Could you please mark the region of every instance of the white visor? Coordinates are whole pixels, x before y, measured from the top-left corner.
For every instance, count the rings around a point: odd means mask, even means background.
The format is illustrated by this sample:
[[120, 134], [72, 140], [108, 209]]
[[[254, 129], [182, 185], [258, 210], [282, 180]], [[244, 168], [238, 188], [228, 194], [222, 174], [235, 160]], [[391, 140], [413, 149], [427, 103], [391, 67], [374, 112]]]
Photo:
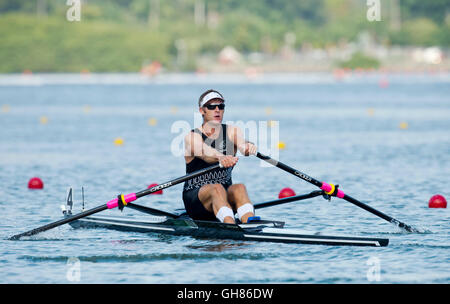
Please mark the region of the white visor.
[[209, 101], [215, 99], [222, 99], [220, 100], [225, 101], [223, 97], [219, 93], [215, 92], [211, 92], [207, 94], [202, 98], [200, 105], [200, 107], [202, 107]]

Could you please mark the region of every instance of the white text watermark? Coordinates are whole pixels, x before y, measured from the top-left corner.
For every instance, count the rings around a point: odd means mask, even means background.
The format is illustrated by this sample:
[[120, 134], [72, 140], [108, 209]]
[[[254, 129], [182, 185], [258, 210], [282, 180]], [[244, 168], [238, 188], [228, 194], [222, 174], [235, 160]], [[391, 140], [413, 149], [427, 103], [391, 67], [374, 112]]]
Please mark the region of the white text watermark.
[[81, 0], [67, 0], [66, 5], [69, 6], [70, 6], [67, 11], [66, 14], [66, 18], [69, 22], [78, 21], [78, 22], [81, 21]]
[[377, 21], [381, 21], [381, 5], [380, 0], [367, 0], [367, 4], [368, 8], [366, 16], [368, 21], [370, 22]]
[[70, 282], [79, 282], [81, 278], [81, 264], [79, 259], [75, 257], [70, 257], [67, 261], [66, 265], [67, 265], [66, 279]]
[[377, 257], [371, 257], [366, 261], [366, 265], [370, 267], [367, 271], [366, 276], [368, 281], [371, 282], [375, 281], [378, 282], [381, 280], [381, 266], [380, 259]]
[[[237, 127], [242, 131], [242, 135], [247, 141], [252, 143], [257, 146], [258, 152], [268, 155], [275, 159], [279, 159], [279, 150], [277, 146], [279, 142], [279, 122], [277, 121], [226, 121], [225, 124]], [[197, 151], [194, 149], [193, 155], [189, 155], [184, 146], [186, 135], [197, 126], [197, 127], [203, 124], [202, 115], [196, 113], [194, 116], [194, 122], [193, 127], [188, 121], [182, 120], [175, 121], [171, 127], [171, 133], [176, 134], [171, 143], [171, 154], [176, 157], [189, 156], [197, 156], [206, 151]], [[220, 135], [215, 141], [215, 147], [219, 147], [223, 143], [223, 139]], [[264, 161], [261, 161], [261, 166], [272, 166]]]

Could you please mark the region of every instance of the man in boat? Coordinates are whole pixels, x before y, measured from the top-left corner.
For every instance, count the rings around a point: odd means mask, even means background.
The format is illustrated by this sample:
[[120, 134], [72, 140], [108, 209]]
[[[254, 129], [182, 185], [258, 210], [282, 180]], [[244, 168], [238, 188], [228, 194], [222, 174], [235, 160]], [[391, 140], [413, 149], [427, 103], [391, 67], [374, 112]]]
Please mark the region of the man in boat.
[[232, 170], [238, 161], [236, 154], [238, 149], [245, 157], [256, 153], [257, 147], [244, 139], [242, 131], [239, 127], [222, 124], [225, 107], [225, 99], [218, 91], [208, 90], [200, 96], [198, 103], [199, 111], [203, 118], [203, 123], [201, 127], [192, 130], [185, 136], [185, 157], [187, 174], [213, 165], [219, 162], [223, 167], [185, 182], [183, 192], [183, 201], [188, 215], [195, 220], [218, 220], [225, 223], [235, 223], [235, 211], [241, 223], [247, 223], [249, 219], [254, 216], [254, 209], [244, 184], [232, 184]]

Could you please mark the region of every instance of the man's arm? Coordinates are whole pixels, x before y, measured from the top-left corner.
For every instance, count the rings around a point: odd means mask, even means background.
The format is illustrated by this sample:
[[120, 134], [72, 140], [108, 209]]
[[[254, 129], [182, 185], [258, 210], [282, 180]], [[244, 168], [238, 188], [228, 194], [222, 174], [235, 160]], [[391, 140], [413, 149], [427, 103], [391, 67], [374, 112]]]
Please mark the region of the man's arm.
[[242, 154], [246, 156], [253, 155], [255, 155], [257, 151], [257, 146], [252, 143], [248, 141], [244, 138], [242, 130], [239, 127], [235, 126], [230, 126], [229, 129], [230, 139], [234, 144], [240, 152]]
[[203, 160], [208, 163], [220, 162], [223, 167], [227, 168], [236, 165], [238, 158], [231, 155], [225, 155], [213, 148], [203, 142], [202, 138], [199, 134], [192, 132], [185, 137], [185, 157], [197, 157]]
[[197, 157], [203, 160], [208, 163], [213, 163], [218, 162], [220, 158], [225, 156], [217, 150], [209, 146], [203, 142], [202, 138], [199, 134], [194, 132], [190, 132], [185, 138], [185, 157]]

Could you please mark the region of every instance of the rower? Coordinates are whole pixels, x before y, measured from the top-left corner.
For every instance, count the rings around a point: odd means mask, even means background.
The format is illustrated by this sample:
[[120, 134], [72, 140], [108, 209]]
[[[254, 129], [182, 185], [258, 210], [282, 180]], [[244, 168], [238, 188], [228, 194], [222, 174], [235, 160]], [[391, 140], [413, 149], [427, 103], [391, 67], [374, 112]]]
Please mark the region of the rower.
[[242, 155], [248, 156], [256, 154], [257, 147], [244, 139], [242, 131], [239, 127], [230, 125], [222, 124], [225, 107], [225, 100], [222, 94], [215, 90], [208, 90], [200, 96], [198, 103], [199, 111], [203, 118], [202, 126], [192, 130], [185, 137], [185, 151], [186, 173], [190, 173], [215, 164], [220, 163], [222, 167], [185, 182], [183, 190], [183, 201], [188, 215], [194, 220], [219, 220], [224, 223], [235, 223], [235, 211], [243, 224], [254, 218], [254, 208], [249, 198], [245, 184], [232, 184], [232, 170], [238, 161], [236, 154], [238, 149]]

